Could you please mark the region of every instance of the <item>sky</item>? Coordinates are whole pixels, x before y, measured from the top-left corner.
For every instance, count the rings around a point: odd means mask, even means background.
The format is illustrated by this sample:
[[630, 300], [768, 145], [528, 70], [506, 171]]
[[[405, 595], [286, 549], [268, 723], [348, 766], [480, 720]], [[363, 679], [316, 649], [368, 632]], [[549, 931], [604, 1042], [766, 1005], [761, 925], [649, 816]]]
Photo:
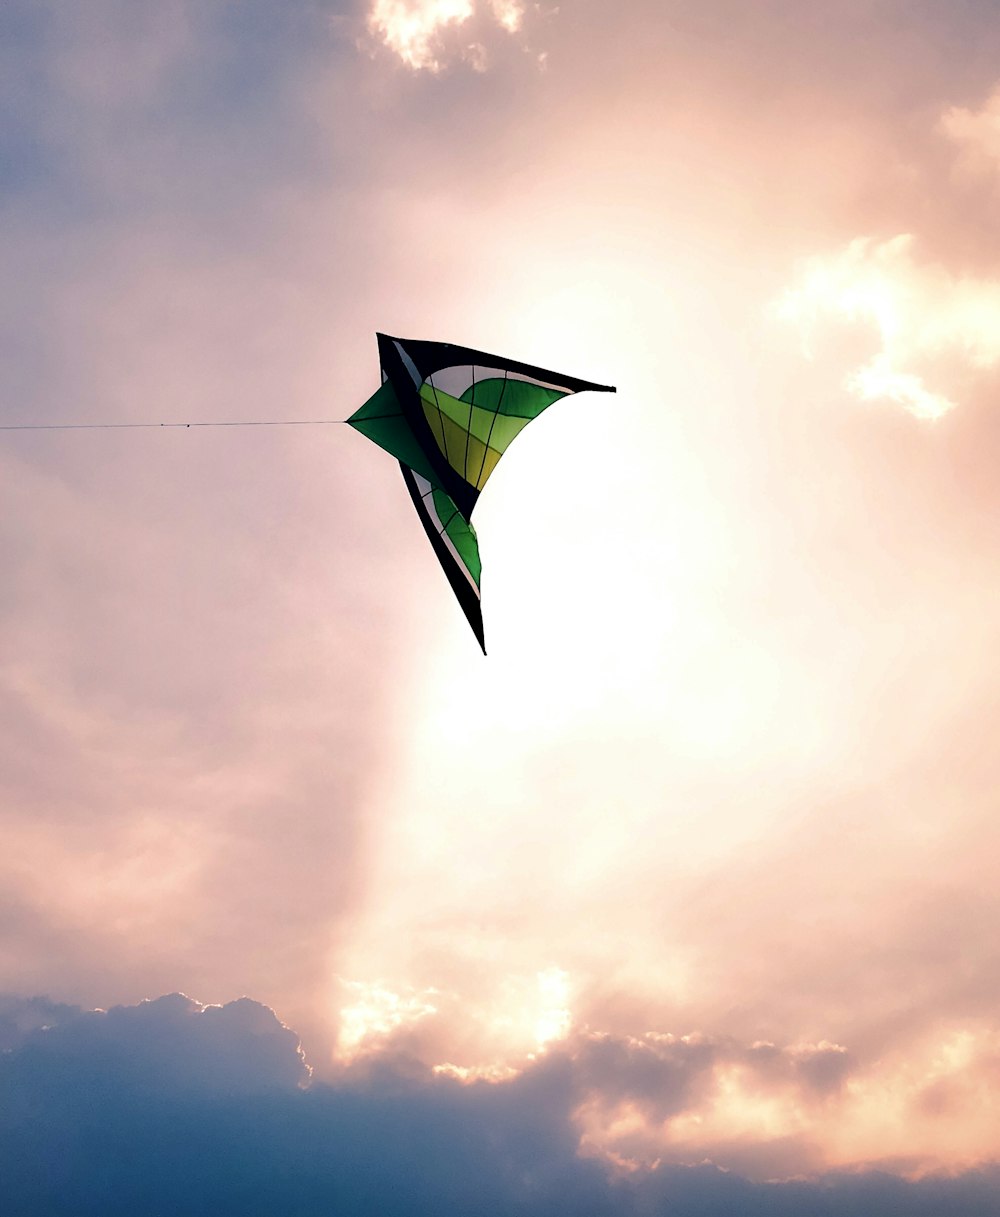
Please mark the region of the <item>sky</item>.
[[[1000, 23], [985, 0], [848, 0], [837, 4], [470, 0], [3, 0], [0, 20], [0, 423], [21, 424], [330, 420], [329, 426], [0, 431], [0, 1160], [0, 1195], [11, 1213], [419, 1214], [448, 1210], [581, 1217], [1000, 1213], [1000, 972], [996, 755], [1000, 340]], [[477, 506], [488, 657], [483, 658], [424, 539], [394, 462], [341, 421], [378, 387], [376, 332], [459, 343], [617, 387], [560, 401], [517, 440]]]

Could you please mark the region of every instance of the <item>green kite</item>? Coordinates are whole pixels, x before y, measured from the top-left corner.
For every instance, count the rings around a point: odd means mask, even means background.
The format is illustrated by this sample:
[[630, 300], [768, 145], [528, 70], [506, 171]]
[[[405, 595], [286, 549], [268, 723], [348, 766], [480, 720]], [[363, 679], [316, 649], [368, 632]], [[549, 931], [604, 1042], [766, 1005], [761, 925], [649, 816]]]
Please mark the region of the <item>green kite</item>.
[[412, 501], [453, 590], [485, 654], [480, 591], [481, 562], [471, 516], [480, 493], [509, 444], [527, 424], [560, 398], [581, 391], [615, 392], [615, 388], [567, 376], [456, 345], [426, 341], [404, 340], [377, 334], [383, 384], [347, 421], [357, 430], [398, 459]]

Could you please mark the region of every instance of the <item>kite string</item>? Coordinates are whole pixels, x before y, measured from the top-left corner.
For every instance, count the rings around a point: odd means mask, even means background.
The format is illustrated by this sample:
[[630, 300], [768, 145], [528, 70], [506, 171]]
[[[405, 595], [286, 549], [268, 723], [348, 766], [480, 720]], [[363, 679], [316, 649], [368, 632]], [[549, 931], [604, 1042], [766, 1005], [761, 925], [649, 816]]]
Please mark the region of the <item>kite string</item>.
[[40, 431], [63, 430], [107, 429], [191, 428], [196, 427], [242, 427], [265, 426], [309, 426], [340, 425], [348, 420], [314, 419], [301, 420], [270, 420], [170, 422], [64, 423], [40, 424], [0, 424], [0, 431]]

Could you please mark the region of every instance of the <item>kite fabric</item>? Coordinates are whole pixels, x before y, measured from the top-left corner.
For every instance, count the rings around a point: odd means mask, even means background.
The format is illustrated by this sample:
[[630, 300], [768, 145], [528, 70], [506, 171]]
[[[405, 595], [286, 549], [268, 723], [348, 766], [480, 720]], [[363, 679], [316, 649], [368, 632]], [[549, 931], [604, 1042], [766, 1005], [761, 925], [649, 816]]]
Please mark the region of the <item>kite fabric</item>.
[[615, 388], [578, 379], [461, 346], [435, 342], [399, 339], [377, 334], [383, 384], [346, 422], [398, 459], [412, 502], [451, 586], [485, 654], [480, 589], [481, 566], [477, 538], [470, 519], [478, 497], [506, 448], [526, 425], [561, 397], [581, 391], [616, 392]]

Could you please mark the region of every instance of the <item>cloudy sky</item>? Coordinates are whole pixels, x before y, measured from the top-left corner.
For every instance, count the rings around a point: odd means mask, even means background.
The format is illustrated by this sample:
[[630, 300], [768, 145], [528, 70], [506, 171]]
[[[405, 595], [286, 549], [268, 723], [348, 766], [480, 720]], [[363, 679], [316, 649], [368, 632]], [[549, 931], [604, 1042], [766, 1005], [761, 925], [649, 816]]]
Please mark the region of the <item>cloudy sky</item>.
[[463, 343], [618, 387], [618, 394], [572, 397], [539, 419], [498, 469], [477, 511], [489, 656], [483, 659], [424, 539], [393, 460], [344, 426], [1, 432], [0, 441], [0, 1071], [2, 1086], [0, 1194], [15, 1213], [464, 1213], [594, 1216], [1000, 1214], [1000, 896], [998, 892], [1000, 505], [1000, 26], [992, 0], [846, 0], [833, 4], [578, 0], [1, 0], [0, 7], [0, 418], [4, 424], [345, 419], [379, 383], [374, 331]]

